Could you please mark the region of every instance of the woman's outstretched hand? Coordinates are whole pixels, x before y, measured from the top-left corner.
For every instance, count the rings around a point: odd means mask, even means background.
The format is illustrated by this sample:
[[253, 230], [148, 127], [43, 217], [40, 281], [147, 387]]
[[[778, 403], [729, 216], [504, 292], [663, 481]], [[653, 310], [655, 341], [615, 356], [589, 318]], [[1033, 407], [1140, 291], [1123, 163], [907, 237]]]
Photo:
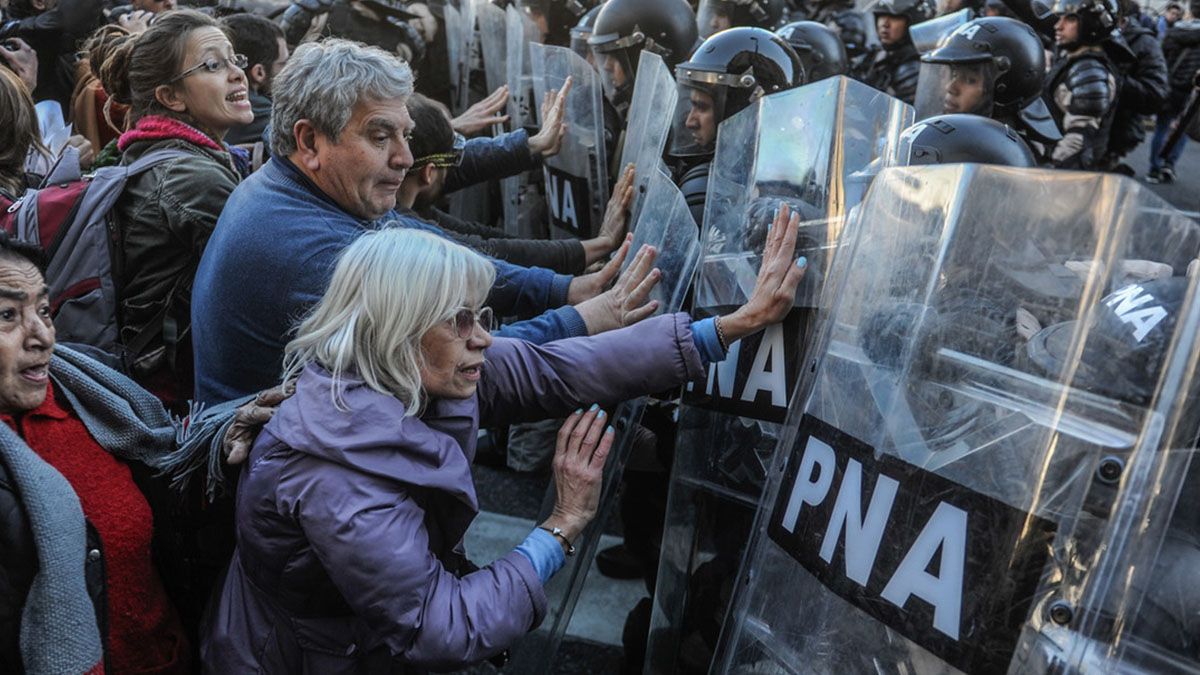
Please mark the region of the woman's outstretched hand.
[[606, 413], [594, 404], [587, 412], [578, 410], [567, 418], [557, 436], [556, 451], [553, 462], [553, 473], [556, 491], [556, 503], [551, 515], [541, 526], [550, 529], [559, 528], [566, 539], [573, 544], [586, 525], [596, 516], [603, 484], [603, 473], [605, 462], [615, 437], [612, 427], [605, 428], [608, 421]]
[[755, 333], [770, 325], [781, 321], [792, 307], [798, 285], [805, 273], [807, 261], [803, 256], [793, 264], [792, 259], [795, 249], [799, 223], [799, 214], [792, 214], [788, 206], [783, 203], [776, 214], [765, 244], [761, 265], [754, 290], [746, 303], [731, 314], [718, 318], [720, 330], [728, 345], [742, 338]]

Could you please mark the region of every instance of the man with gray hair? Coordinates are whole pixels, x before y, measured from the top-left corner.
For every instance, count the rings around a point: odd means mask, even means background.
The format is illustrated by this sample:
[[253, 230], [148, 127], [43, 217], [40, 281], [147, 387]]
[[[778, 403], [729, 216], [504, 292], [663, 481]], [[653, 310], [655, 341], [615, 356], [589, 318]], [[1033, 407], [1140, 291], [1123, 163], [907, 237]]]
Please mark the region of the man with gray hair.
[[[224, 401], [278, 384], [282, 355], [290, 329], [322, 297], [338, 254], [363, 232], [386, 226], [417, 227], [445, 236], [435, 225], [394, 212], [397, 192], [413, 159], [407, 143], [414, 126], [406, 106], [413, 89], [413, 75], [407, 64], [382, 50], [337, 38], [299, 46], [274, 83], [271, 133], [272, 159], [238, 186], [226, 204], [196, 274], [192, 308], [195, 351], [196, 401]], [[598, 273], [576, 278], [494, 261], [498, 275], [488, 302], [500, 316], [537, 317], [508, 327], [500, 334], [540, 343], [620, 326], [630, 310], [627, 292], [604, 291], [620, 268], [617, 259]]]

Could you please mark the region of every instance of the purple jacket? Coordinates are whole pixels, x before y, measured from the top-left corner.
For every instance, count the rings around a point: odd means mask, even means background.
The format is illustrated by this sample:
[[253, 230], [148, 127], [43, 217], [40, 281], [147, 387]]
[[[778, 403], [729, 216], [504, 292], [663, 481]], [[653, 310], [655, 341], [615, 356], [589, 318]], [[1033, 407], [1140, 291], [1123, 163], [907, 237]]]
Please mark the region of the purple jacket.
[[404, 418], [404, 405], [353, 380], [343, 382], [343, 412], [331, 403], [331, 376], [312, 366], [300, 376], [295, 396], [285, 402], [257, 440], [240, 481], [237, 498], [237, 545], [218, 604], [212, 608], [201, 650], [206, 673], [408, 673], [461, 667], [501, 652], [542, 621], [546, 608], [545, 590], [527, 558], [514, 551], [479, 570], [467, 573], [460, 542], [479, 509], [470, 469], [479, 427], [558, 417], [589, 403], [609, 404], [678, 386], [702, 374], [687, 314], [673, 314], [598, 336], [563, 340], [540, 346], [498, 337], [490, 349], [475, 398], [432, 401], [421, 416]]

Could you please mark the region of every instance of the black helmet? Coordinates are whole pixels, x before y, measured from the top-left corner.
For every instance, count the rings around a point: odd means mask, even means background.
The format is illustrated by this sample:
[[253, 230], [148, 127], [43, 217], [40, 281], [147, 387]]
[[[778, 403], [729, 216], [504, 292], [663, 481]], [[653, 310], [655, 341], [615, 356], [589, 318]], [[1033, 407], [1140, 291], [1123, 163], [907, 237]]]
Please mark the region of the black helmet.
[[898, 164], [905, 166], [957, 163], [993, 164], [1021, 168], [1032, 168], [1037, 166], [1033, 153], [1015, 131], [1000, 122], [976, 115], [952, 114], [934, 117], [921, 121], [902, 132], [898, 150]]
[[788, 24], [776, 31], [796, 52], [800, 59], [806, 76], [806, 82], [811, 82], [846, 73], [848, 69], [848, 60], [846, 47], [833, 30], [822, 24], [812, 21], [799, 21]]
[[1031, 26], [1018, 20], [1004, 17], [986, 17], [972, 20], [955, 30], [938, 48], [922, 57], [922, 62], [942, 64], [960, 64], [992, 62], [995, 79], [992, 94], [995, 105], [1003, 110], [1015, 111], [1025, 107], [1042, 96], [1046, 68], [1044, 51], [1040, 40]]
[[1079, 43], [1086, 45], [1097, 45], [1110, 38], [1118, 23], [1119, 12], [1115, 0], [1056, 0], [1051, 11], [1058, 17], [1075, 16], [1079, 21]]
[[602, 8], [602, 4], [598, 4], [584, 14], [570, 31], [571, 49], [581, 56], [588, 57], [591, 51], [588, 41], [593, 33], [595, 22]]
[[933, 0], [880, 0], [872, 9], [872, 13], [876, 16], [884, 15], [895, 16], [901, 16], [907, 19], [910, 27], [934, 17], [937, 12]]
[[668, 67], [672, 68], [690, 54], [698, 39], [695, 14], [685, 0], [609, 0], [602, 5], [593, 27], [593, 35], [587, 40], [594, 54], [610, 101], [620, 110], [628, 106], [631, 97], [641, 50], [646, 50], [661, 56]]
[[828, 22], [835, 30], [837, 35], [844, 46], [849, 57], [856, 58], [867, 53], [868, 36], [868, 28], [866, 19], [862, 13], [853, 9], [847, 9], [836, 13], [831, 16]]
[[805, 72], [799, 56], [782, 38], [767, 30], [753, 27], [736, 27], [717, 33], [703, 42], [688, 61], [676, 67], [676, 77], [681, 86], [701, 90], [713, 96], [717, 121], [722, 121], [742, 110], [758, 97], [796, 87], [805, 83]]
[[576, 26], [582, 17], [597, 4], [597, 0], [523, 0], [522, 4], [531, 13], [540, 15], [545, 18], [548, 33], [543, 37], [545, 44], [566, 45], [572, 28]]
[[697, 13], [698, 29], [701, 35], [710, 35], [732, 27], [745, 26], [753, 26], [773, 30], [783, 22], [786, 10], [785, 0], [701, 0]]

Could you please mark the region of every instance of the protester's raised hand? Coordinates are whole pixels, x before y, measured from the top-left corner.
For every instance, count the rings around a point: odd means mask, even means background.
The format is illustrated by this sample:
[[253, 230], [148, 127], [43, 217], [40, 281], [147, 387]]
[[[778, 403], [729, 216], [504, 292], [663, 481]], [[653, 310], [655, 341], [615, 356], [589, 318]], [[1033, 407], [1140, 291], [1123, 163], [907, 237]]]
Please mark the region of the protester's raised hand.
[[551, 530], [558, 528], [567, 541], [573, 544], [584, 528], [596, 515], [603, 486], [603, 469], [615, 437], [612, 427], [607, 425], [607, 414], [595, 404], [588, 411], [578, 410], [567, 418], [557, 436], [553, 466], [556, 494], [555, 505], [551, 515], [542, 525]]
[[[586, 301], [579, 303], [576, 308], [587, 326], [589, 336], [631, 325], [652, 315], [659, 307], [658, 301], [649, 300], [650, 293], [661, 279], [661, 271], [653, 266], [657, 255], [657, 248], [646, 245], [640, 249], [627, 269], [619, 275], [612, 287]], [[626, 241], [615, 256], [596, 275], [615, 275], [626, 257], [631, 245], [632, 235], [627, 235]]]
[[614, 187], [603, 218], [598, 237], [609, 242], [609, 250], [615, 249], [619, 243], [623, 240], [628, 222], [629, 210], [634, 194], [634, 180], [636, 176], [635, 164], [629, 163]]
[[20, 38], [9, 38], [0, 42], [0, 58], [18, 77], [27, 87], [31, 94], [37, 85], [38, 75], [38, 61], [36, 52], [30, 45]]
[[462, 114], [451, 121], [451, 125], [454, 131], [468, 137], [479, 133], [496, 124], [502, 124], [508, 121], [509, 115], [499, 113], [507, 106], [509, 98], [509, 87], [505, 84], [484, 99], [473, 105]]
[[245, 461], [261, 428], [271, 419], [282, 402], [295, 393], [295, 385], [294, 381], [261, 392], [250, 402], [235, 410], [234, 419], [223, 441], [225, 460], [228, 465], [236, 465]]
[[568, 76], [561, 90], [547, 92], [543, 100], [541, 109], [542, 115], [542, 127], [536, 135], [529, 137], [528, 146], [531, 153], [546, 158], [556, 155], [561, 149], [562, 143], [567, 129], [564, 121], [566, 108], [566, 100], [574, 80]]
[[761, 265], [754, 290], [746, 303], [729, 315], [718, 318], [719, 332], [729, 344], [781, 320], [792, 307], [797, 287], [806, 270], [807, 260], [802, 257], [793, 264], [793, 260], [799, 224], [799, 214], [792, 214], [787, 204], [782, 204], [775, 217], [765, 245]]

